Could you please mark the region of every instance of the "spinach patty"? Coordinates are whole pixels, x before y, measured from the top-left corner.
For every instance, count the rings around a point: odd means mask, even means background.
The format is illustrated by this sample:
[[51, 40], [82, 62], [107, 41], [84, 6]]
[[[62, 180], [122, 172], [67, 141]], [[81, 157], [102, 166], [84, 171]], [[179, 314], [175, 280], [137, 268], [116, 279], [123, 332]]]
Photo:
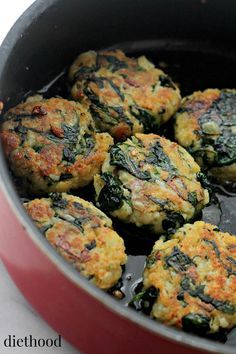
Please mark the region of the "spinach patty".
[[168, 325], [180, 327], [187, 331], [193, 332], [204, 335], [210, 333], [218, 332], [221, 328], [228, 329], [232, 328], [236, 322], [236, 236], [221, 232], [216, 226], [199, 221], [192, 224], [187, 224], [178, 230], [169, 241], [160, 240], [156, 242], [150, 255], [147, 260], [143, 276], [143, 288], [133, 299], [132, 304], [139, 309], [149, 314], [154, 318]]
[[132, 223], [139, 227], [146, 226], [150, 228], [155, 234], [170, 233], [197, 215], [202, 208], [208, 203], [209, 199], [208, 191], [201, 184], [200, 179], [201, 175], [199, 166], [195, 163], [192, 157], [179, 145], [157, 135], [151, 134], [137, 134], [123, 143], [118, 143], [111, 147], [108, 158], [104, 162], [101, 175], [95, 175], [94, 182], [97, 198], [97, 205], [105, 211], [110, 213], [113, 216], [125, 222]]
[[196, 92], [189, 96], [184, 98], [179, 111], [176, 115], [175, 130], [175, 134], [177, 141], [191, 153], [199, 164], [207, 169], [210, 169], [210, 173], [220, 180], [225, 180], [236, 181], [236, 90], [223, 90], [209, 89], [202, 92]]
[[148, 60], [144, 56], [137, 58], [129, 58], [121, 50], [114, 50], [112, 51], [99, 51], [101, 52], [90, 51], [83, 53], [78, 57], [70, 68], [69, 77], [71, 85], [71, 94], [74, 99], [86, 103], [90, 107], [90, 111], [98, 128], [102, 131], [107, 131], [117, 139], [122, 140], [131, 135], [138, 132], [152, 132], [156, 130], [172, 116], [178, 108], [180, 101], [180, 94], [178, 88], [164, 72], [158, 69]]
[[106, 215], [90, 203], [80, 198], [64, 193], [52, 192], [48, 198], [36, 199], [24, 204], [27, 212], [52, 246], [84, 276], [89, 279], [92, 283], [103, 289], [108, 289], [115, 285], [121, 276], [122, 272], [122, 265], [126, 263], [127, 258], [123, 240], [112, 228], [112, 222]]
[[44, 99], [40, 96], [35, 96], [30, 98], [24, 103], [18, 105], [7, 112], [4, 117], [4, 121], [1, 128], [1, 136], [5, 152], [10, 164], [11, 168], [16, 176], [20, 177], [29, 191], [40, 194], [47, 192], [58, 191], [67, 191], [84, 186], [93, 180], [93, 176], [99, 172], [108, 150], [113, 141], [110, 135], [106, 133], [96, 133], [93, 120], [87, 109], [78, 103], [59, 98]]

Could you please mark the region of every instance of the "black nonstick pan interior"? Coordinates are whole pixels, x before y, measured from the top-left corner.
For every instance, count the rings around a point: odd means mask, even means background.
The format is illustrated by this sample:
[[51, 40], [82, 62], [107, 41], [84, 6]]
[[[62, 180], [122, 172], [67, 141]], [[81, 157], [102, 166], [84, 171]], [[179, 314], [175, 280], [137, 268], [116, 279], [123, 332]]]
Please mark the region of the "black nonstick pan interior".
[[[194, 91], [209, 88], [234, 88], [235, 84], [236, 70], [236, 57], [231, 51], [221, 48], [217, 45], [203, 41], [196, 41], [192, 42], [188, 40], [148, 40], [146, 41], [123, 43], [115, 45], [110, 48], [121, 48], [128, 54], [133, 56], [146, 55], [156, 66], [161, 68], [172, 77], [179, 86], [183, 96], [190, 94]], [[155, 241], [152, 235], [148, 235], [146, 231], [144, 237], [141, 232], [136, 229], [120, 223], [114, 220], [114, 227], [124, 239], [129, 257], [122, 278], [117, 286], [110, 292], [113, 294], [118, 290], [123, 294], [123, 298], [118, 300], [122, 305], [127, 306], [142, 279], [142, 273], [145, 263], [145, 258], [150, 252]], [[213, 182], [213, 195], [211, 205], [205, 208], [202, 213], [198, 218], [210, 223], [217, 225], [221, 230], [236, 234], [236, 186], [231, 184], [220, 186]], [[46, 97], [51, 97], [57, 95], [67, 98], [69, 93], [66, 79], [68, 66], [62, 72], [58, 72], [54, 79], [43, 87], [26, 93], [24, 97], [40, 92]], [[213, 339], [235, 346], [236, 342], [236, 328], [227, 334], [223, 333]], [[72, 193], [83, 197], [94, 202], [94, 193], [93, 186], [91, 185], [83, 189]], [[164, 128], [162, 133], [168, 138], [173, 139], [172, 126], [170, 121]], [[28, 196], [21, 193], [21, 197], [29, 198]]]

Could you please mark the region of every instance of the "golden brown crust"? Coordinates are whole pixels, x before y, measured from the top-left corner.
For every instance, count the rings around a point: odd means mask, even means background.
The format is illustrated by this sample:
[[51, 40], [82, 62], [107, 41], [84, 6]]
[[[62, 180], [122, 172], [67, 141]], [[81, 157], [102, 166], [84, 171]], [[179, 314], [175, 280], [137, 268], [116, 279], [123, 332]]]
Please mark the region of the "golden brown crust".
[[179, 110], [176, 114], [175, 125], [175, 136], [178, 143], [185, 147], [194, 157], [199, 164], [204, 167], [210, 169], [210, 173], [219, 180], [223, 181], [227, 180], [232, 181], [236, 181], [236, 171], [235, 167], [236, 157], [236, 122], [235, 118], [236, 110], [236, 90], [226, 90], [208, 89], [202, 92], [196, 92], [189, 96], [184, 98]]
[[99, 172], [108, 150], [113, 141], [109, 134], [103, 133], [95, 133], [95, 129], [93, 121], [87, 109], [78, 103], [59, 98], [43, 99], [37, 96], [11, 109], [5, 114], [2, 129], [1, 136], [5, 152], [10, 163], [10, 165], [16, 176], [21, 177], [29, 189], [35, 193], [39, 193], [55, 191], [65, 191], [84, 186], [93, 180], [93, 176]]
[[201, 139], [196, 132], [200, 130], [199, 118], [210, 108], [213, 102], [219, 98], [220, 94], [220, 90], [216, 89], [208, 89], [204, 91], [199, 91], [195, 92], [190, 96], [183, 98], [179, 111], [176, 114], [175, 131], [175, 135], [176, 139], [180, 145], [186, 148], [190, 147], [195, 141]]
[[104, 163], [102, 169], [102, 175], [95, 175], [94, 182], [98, 206], [102, 208], [113, 216], [118, 218], [126, 222], [133, 223], [137, 226], [149, 226], [154, 233], [159, 234], [181, 226], [185, 222], [194, 217], [209, 201], [209, 196], [207, 190], [203, 188], [201, 184], [198, 180], [199, 167], [185, 149], [173, 142], [154, 134], [136, 134], [136, 136], [114, 146], [110, 149], [109, 156]]
[[[155, 243], [152, 253], [148, 258], [144, 274], [144, 288], [148, 290], [151, 286], [158, 290], [158, 296], [152, 307], [151, 312], [152, 316], [168, 325], [173, 325], [179, 327], [183, 327], [187, 330], [194, 330], [194, 325], [197, 332], [198, 329], [201, 333], [200, 323], [204, 326], [201, 328], [207, 332], [217, 332], [220, 327], [227, 328], [232, 328], [236, 323], [236, 236], [225, 233], [219, 231], [216, 226], [199, 221], [192, 224], [187, 224], [176, 232], [171, 239], [165, 242], [161, 239]], [[189, 324], [189, 328], [185, 327]]]
[[51, 193], [50, 198], [36, 199], [24, 204], [26, 210], [36, 224], [41, 230], [51, 245], [84, 276], [97, 286], [103, 289], [107, 289], [115, 285], [121, 276], [122, 272], [121, 265], [125, 264], [127, 258], [125, 251], [124, 242], [112, 228], [112, 222], [108, 217], [90, 203], [80, 198], [62, 193]]
[[86, 103], [90, 108], [92, 114], [99, 129], [110, 132], [115, 137], [120, 140], [139, 132], [148, 132], [152, 131], [164, 123], [174, 114], [178, 107], [180, 102], [180, 94], [178, 89], [167, 75], [162, 71], [154, 67], [154, 65], [143, 56], [136, 59], [127, 57], [122, 51], [118, 50], [97, 52], [91, 51], [82, 54], [78, 57], [70, 68], [69, 77], [72, 84], [72, 88], [71, 92], [74, 99]]

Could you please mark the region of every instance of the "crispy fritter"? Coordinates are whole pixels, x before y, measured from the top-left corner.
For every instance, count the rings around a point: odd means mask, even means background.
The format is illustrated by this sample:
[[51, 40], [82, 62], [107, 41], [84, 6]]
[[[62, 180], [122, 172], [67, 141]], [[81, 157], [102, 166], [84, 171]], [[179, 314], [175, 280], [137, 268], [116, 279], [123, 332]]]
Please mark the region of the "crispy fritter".
[[93, 180], [93, 176], [99, 172], [108, 150], [113, 141], [110, 135], [106, 133], [95, 133], [95, 129], [93, 120], [89, 112], [78, 103], [59, 98], [43, 99], [42, 96], [35, 96], [9, 110], [5, 115], [1, 131], [1, 135], [3, 146], [11, 168], [16, 176], [21, 178], [26, 186], [31, 192], [38, 193], [57, 191], [62, 192], [84, 186]]
[[220, 180], [236, 181], [236, 90], [228, 90], [208, 89], [202, 92], [196, 92], [189, 96], [184, 98], [180, 108], [176, 115], [175, 128], [175, 136], [178, 143], [187, 149], [194, 157], [198, 163], [202, 166], [210, 169], [210, 173]]
[[102, 212], [90, 203], [80, 198], [64, 193], [55, 192], [50, 194], [49, 198], [36, 199], [24, 204], [26, 210], [41, 231], [52, 246], [84, 276], [97, 286], [103, 289], [107, 289], [115, 285], [121, 276], [122, 272], [121, 265], [125, 264], [127, 259], [123, 240], [112, 228], [112, 221]]
[[107, 131], [116, 138], [121, 140], [138, 132], [153, 132], [153, 129], [157, 129], [171, 117], [176, 111], [180, 103], [180, 94], [179, 90], [169, 77], [161, 70], [156, 68], [146, 57], [142, 56], [138, 58], [128, 58], [121, 50], [99, 51], [98, 52], [92, 51], [85, 52], [78, 57], [70, 68], [69, 77], [72, 86], [71, 93], [74, 99], [86, 103], [90, 106], [90, 110], [98, 128], [103, 131]]
[[157, 135], [151, 134], [136, 134], [136, 136], [131, 138], [124, 142], [116, 144], [110, 150], [109, 156], [104, 163], [102, 169], [102, 175], [95, 175], [94, 182], [97, 198], [97, 205], [103, 210], [109, 213], [120, 220], [140, 226], [148, 226], [154, 233], [159, 234], [170, 231], [180, 226], [194, 217], [209, 201], [209, 195], [207, 190], [205, 190], [199, 181], [201, 178], [200, 169], [191, 156], [179, 145]]
[[218, 332], [220, 328], [231, 329], [236, 323], [236, 236], [221, 232], [216, 226], [200, 221], [191, 224], [187, 224], [178, 230], [169, 241], [159, 240], [155, 243], [152, 253], [147, 259], [146, 266], [143, 276], [143, 290], [134, 300], [138, 300], [141, 308], [150, 313], [152, 317], [168, 325], [176, 326], [192, 332], [203, 334]]

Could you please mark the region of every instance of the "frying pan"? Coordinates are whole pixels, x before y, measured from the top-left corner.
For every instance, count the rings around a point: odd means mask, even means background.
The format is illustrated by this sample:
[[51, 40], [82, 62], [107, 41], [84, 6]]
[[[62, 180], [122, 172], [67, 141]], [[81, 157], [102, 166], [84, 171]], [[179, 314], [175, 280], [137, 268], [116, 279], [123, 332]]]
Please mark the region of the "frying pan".
[[[71, 63], [78, 53], [85, 50], [112, 47], [119, 47], [130, 53], [136, 54], [145, 53], [156, 63], [167, 63], [166, 71], [171, 74], [180, 85], [183, 94], [187, 94], [194, 90], [210, 87], [235, 87], [236, 57], [235, 39], [236, 35], [236, 5], [234, 0], [97, 0], [38, 0], [23, 14], [10, 31], [2, 45], [0, 56], [0, 100], [4, 102], [5, 109], [21, 101], [25, 96], [42, 88], [58, 76]], [[19, 288], [28, 300], [47, 322], [59, 333], [84, 353], [93, 354], [127, 354], [133, 352], [137, 354], [185, 354], [189, 353], [196, 354], [205, 352], [231, 354], [235, 353], [234, 335], [224, 344], [167, 327], [136, 312], [93, 286], [60, 257], [45, 240], [24, 211], [5, 161], [2, 150], [0, 160], [0, 199], [1, 207], [0, 254], [10, 274]], [[218, 195], [225, 208], [225, 214], [219, 218], [217, 208], [213, 206], [206, 209], [203, 215], [204, 219], [221, 223], [224, 230], [235, 232], [234, 216], [235, 195], [224, 190]]]

